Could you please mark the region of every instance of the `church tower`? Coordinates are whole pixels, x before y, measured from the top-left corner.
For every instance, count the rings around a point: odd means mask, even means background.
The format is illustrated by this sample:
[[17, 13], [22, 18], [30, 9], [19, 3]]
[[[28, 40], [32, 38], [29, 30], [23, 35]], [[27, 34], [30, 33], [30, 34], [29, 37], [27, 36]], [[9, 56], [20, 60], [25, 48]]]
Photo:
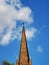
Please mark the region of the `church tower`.
[[29, 57], [28, 48], [27, 44], [25, 31], [24, 27], [24, 23], [22, 29], [22, 35], [20, 47], [19, 60], [16, 61], [16, 65], [32, 65], [32, 63]]

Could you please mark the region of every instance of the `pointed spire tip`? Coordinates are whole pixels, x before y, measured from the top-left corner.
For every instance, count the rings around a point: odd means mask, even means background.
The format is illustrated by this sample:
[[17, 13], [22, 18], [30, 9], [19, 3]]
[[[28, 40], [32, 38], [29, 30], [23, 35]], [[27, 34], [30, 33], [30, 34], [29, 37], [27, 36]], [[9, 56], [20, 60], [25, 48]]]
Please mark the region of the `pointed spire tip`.
[[24, 27], [24, 23], [23, 21], [23, 25]]

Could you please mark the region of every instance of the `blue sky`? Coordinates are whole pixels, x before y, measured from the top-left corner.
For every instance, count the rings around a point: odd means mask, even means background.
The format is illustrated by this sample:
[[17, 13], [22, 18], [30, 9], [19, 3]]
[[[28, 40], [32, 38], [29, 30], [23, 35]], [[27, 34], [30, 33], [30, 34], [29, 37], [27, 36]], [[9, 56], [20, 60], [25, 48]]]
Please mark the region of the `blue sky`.
[[22, 25], [23, 21], [24, 23], [26, 33], [28, 48], [29, 53], [30, 57], [32, 60], [32, 64], [35, 65], [49, 65], [49, 21], [48, 23], [49, 19], [49, 0], [10, 0], [10, 3], [9, 0], [0, 0], [0, 65], [2, 65], [2, 61], [5, 60], [11, 63], [15, 63], [14, 64], [16, 63], [16, 59], [20, 58], [19, 57], [19, 52], [21, 40]]

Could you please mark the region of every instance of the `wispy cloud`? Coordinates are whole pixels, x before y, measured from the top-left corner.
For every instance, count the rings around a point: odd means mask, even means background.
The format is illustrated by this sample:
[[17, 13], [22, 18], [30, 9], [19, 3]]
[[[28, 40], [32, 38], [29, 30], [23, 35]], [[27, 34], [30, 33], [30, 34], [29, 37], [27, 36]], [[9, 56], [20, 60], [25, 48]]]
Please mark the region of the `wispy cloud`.
[[[35, 33], [37, 32], [37, 29], [33, 28], [28, 29], [27, 27], [25, 30], [26, 37], [29, 41], [30, 40], [35, 37]], [[12, 39], [18, 38], [16, 39], [21, 39], [21, 33], [22, 35], [21, 31], [22, 33], [22, 27], [21, 27], [17, 28], [17, 29], [14, 33], [14, 37]]]
[[44, 30], [44, 29], [48, 26], [44, 25], [39, 29], [38, 33], [39, 32], [40, 35], [40, 32]]
[[26, 36], [28, 40], [30, 40], [35, 37], [35, 33], [37, 32], [37, 29], [33, 28], [29, 28], [31, 29], [26, 29]]
[[[32, 10], [29, 7], [26, 7], [21, 3], [21, 0], [0, 0], [0, 44], [6, 44], [9, 43], [9, 41], [14, 40], [16, 38], [20, 36], [20, 28], [19, 31], [17, 30], [16, 26], [17, 27], [17, 21], [22, 21], [22, 22], [26, 22], [29, 23], [29, 24], [33, 22], [33, 18], [31, 14], [32, 14]], [[30, 28], [30, 30], [26, 30], [26, 35], [28, 39], [34, 37], [34, 33], [35, 33], [36, 29], [33, 28]], [[9, 4], [9, 3], [11, 3]], [[28, 34], [30, 34], [28, 35]], [[18, 9], [17, 8], [18, 8]], [[16, 33], [16, 34], [15, 34]], [[16, 35], [16, 36], [15, 36]]]
[[43, 49], [39, 44], [36, 49], [37, 52], [42, 53], [43, 51]]

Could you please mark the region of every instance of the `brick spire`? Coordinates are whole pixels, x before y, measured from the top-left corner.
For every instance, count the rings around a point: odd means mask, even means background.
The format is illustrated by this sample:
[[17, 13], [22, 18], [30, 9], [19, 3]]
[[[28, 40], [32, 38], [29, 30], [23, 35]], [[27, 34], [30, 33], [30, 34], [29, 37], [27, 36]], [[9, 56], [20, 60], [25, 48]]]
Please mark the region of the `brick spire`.
[[29, 58], [28, 48], [27, 44], [25, 31], [24, 26], [24, 22], [23, 24], [22, 31], [22, 35], [20, 48], [19, 60], [17, 61], [17, 65], [31, 65], [31, 62]]
[[29, 60], [29, 56], [27, 44], [25, 32], [24, 25], [23, 23], [22, 34], [22, 36], [20, 49], [20, 55], [19, 59], [20, 65], [21, 65], [22, 62], [22, 65], [28, 65]]

